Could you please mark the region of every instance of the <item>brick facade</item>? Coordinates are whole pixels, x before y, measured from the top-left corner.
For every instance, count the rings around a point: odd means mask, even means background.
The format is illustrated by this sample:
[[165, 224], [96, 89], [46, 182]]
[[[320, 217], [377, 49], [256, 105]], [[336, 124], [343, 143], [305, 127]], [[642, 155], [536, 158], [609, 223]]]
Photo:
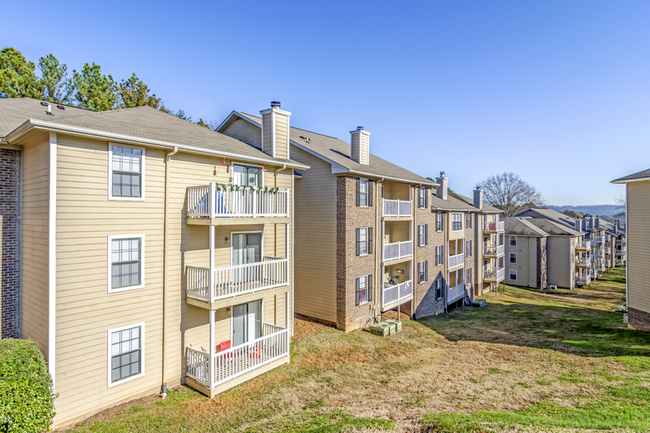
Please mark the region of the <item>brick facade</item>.
[[21, 248], [20, 241], [20, 150], [0, 149], [0, 338], [20, 338], [20, 252]]
[[[380, 236], [381, 229], [379, 216], [381, 210], [380, 185], [373, 181], [373, 206], [361, 207], [356, 205], [356, 177], [340, 176], [337, 179], [337, 327], [347, 332], [356, 329], [370, 325], [376, 317], [380, 317], [381, 291], [382, 276], [380, 274], [381, 247]], [[356, 256], [356, 228], [373, 227], [373, 252], [363, 256]], [[371, 302], [356, 306], [356, 278], [364, 275], [372, 275], [373, 297]]]
[[536, 280], [537, 288], [542, 289], [547, 288], [548, 272], [547, 242], [547, 237], [537, 238], [537, 278]]
[[628, 323], [629, 327], [639, 330], [644, 331], [650, 332], [650, 313], [630, 307], [628, 305]]

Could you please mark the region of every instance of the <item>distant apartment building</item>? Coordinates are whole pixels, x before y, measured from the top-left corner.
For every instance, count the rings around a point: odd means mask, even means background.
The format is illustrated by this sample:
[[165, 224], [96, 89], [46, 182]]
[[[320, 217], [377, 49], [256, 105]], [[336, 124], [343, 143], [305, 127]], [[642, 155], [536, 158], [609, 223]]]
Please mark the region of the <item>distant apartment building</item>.
[[612, 181], [612, 183], [625, 185], [627, 202], [626, 211], [626, 233], [628, 238], [626, 251], [627, 295], [628, 325], [636, 329], [650, 331], [650, 288], [647, 283], [650, 279], [650, 231], [650, 168]]

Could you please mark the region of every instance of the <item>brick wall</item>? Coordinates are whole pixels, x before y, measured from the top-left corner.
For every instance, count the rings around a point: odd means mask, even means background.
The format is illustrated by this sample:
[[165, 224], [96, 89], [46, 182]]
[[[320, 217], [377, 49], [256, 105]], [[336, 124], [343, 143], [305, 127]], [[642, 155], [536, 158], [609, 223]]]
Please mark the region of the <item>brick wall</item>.
[[643, 331], [650, 331], [650, 313], [640, 310], [632, 308], [628, 306], [628, 325], [632, 328]]
[[20, 150], [0, 149], [0, 338], [20, 338], [20, 187]]
[[[373, 182], [373, 206], [363, 207], [356, 206], [356, 177], [340, 176], [337, 179], [337, 327], [347, 332], [371, 324], [373, 318], [380, 315], [380, 309], [375, 307], [380, 305], [381, 301], [380, 291], [382, 278], [378, 265], [381, 259], [381, 226], [378, 222], [378, 216], [381, 208], [380, 189], [379, 183]], [[356, 307], [356, 278], [365, 275], [373, 275], [373, 301]], [[373, 253], [363, 256], [356, 256], [356, 228], [373, 227]]]

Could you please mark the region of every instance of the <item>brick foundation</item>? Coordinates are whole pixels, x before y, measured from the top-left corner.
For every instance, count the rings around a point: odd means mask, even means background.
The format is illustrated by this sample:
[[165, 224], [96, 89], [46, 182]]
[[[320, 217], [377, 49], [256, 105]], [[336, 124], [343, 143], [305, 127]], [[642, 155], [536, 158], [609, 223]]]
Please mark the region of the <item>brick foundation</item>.
[[628, 305], [628, 323], [629, 327], [639, 330], [644, 331], [650, 332], [650, 313], [630, 307]]
[[20, 252], [21, 248], [20, 241], [20, 150], [0, 149], [0, 338], [20, 338]]

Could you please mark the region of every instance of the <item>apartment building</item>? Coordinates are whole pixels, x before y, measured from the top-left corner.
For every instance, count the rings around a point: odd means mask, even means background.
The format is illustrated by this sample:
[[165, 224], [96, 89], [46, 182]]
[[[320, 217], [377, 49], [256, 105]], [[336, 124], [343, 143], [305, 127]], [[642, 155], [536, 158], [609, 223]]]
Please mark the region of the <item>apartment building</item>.
[[579, 227], [575, 230], [550, 219], [527, 216], [514, 216], [505, 220], [505, 233], [507, 238], [506, 249], [506, 282], [510, 285], [543, 289], [551, 285], [571, 289], [579, 285], [590, 284], [592, 275], [591, 270], [592, 261], [590, 241], [585, 241], [586, 233], [582, 232]]
[[288, 141], [281, 139], [279, 122], [254, 146], [147, 107], [96, 112], [24, 98], [0, 100], [0, 164], [2, 171], [2, 329], [3, 334], [34, 340], [45, 356], [56, 391], [57, 426], [76, 421], [102, 409], [185, 382], [209, 397], [288, 362], [293, 313], [294, 195], [295, 170], [306, 170], [308, 165], [290, 159]]
[[627, 220], [625, 226], [626, 234], [630, 235], [630, 240], [627, 244], [626, 258], [627, 288], [626, 298], [629, 326], [644, 331], [650, 331], [650, 289], [647, 284], [650, 279], [650, 248], [650, 231], [648, 227], [648, 216], [650, 212], [650, 169], [649, 169], [611, 181], [615, 184], [624, 184], [626, 189], [626, 216]]
[[276, 117], [269, 122], [257, 116], [234, 111], [219, 127], [219, 131], [253, 145], [259, 142], [272, 123], [286, 125], [287, 131], [281, 137], [289, 143], [291, 158], [311, 167], [307, 172], [300, 172], [295, 181], [296, 208], [295, 219], [296, 254], [295, 275], [295, 311], [346, 331], [365, 327], [380, 319], [383, 312], [396, 310], [411, 316], [416, 314], [415, 299], [435, 305], [444, 288], [436, 283], [439, 279], [435, 264], [438, 238], [435, 229], [435, 215], [430, 211], [431, 191], [437, 184], [370, 153], [370, 133], [361, 126], [350, 132], [349, 141], [289, 126], [288, 121], [278, 103], [271, 108]]

